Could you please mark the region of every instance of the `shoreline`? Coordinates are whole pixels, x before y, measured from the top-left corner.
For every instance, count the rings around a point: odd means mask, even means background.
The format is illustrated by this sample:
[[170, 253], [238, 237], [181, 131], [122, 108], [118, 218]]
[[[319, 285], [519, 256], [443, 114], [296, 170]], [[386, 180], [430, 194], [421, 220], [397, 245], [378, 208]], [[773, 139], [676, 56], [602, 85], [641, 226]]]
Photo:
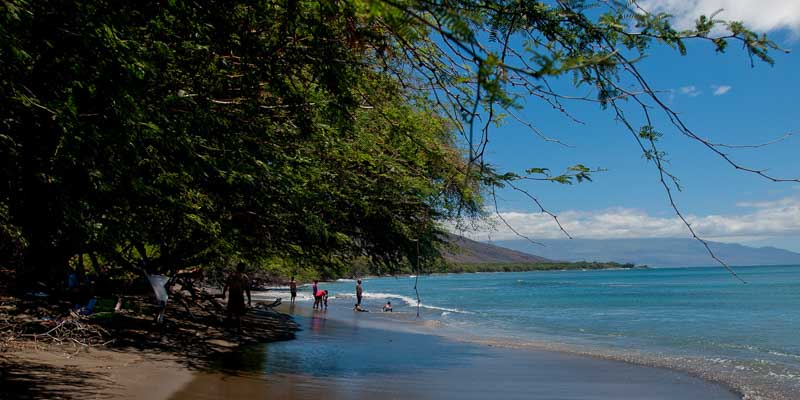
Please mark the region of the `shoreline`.
[[415, 332], [425, 331], [423, 334], [439, 336], [451, 341], [515, 350], [524, 350], [532, 353], [537, 352], [553, 353], [584, 358], [623, 363], [642, 368], [653, 368], [666, 370], [683, 374], [699, 379], [707, 383], [722, 386], [729, 391], [735, 394], [737, 398], [748, 400], [752, 399], [769, 400], [792, 400], [795, 398], [777, 392], [765, 393], [754, 391], [750, 388], [744, 388], [731, 380], [704, 370], [699, 365], [697, 369], [686, 368], [674, 362], [674, 357], [663, 355], [658, 357], [641, 353], [601, 351], [587, 346], [570, 345], [554, 341], [538, 342], [530, 340], [524, 341], [509, 338], [499, 339], [491, 339], [483, 337], [459, 335], [436, 329], [438, 321], [434, 320], [428, 320], [429, 324], [423, 321], [421, 325], [422, 329], [411, 329]]
[[371, 326], [381, 325], [387, 330], [386, 324], [397, 324], [393, 328], [411, 332], [440, 337], [450, 341], [514, 350], [555, 353], [586, 358], [624, 363], [641, 368], [657, 368], [687, 375], [711, 384], [720, 385], [736, 394], [737, 398], [745, 400], [794, 400], [798, 398], [796, 393], [787, 392], [773, 386], [768, 382], [755, 382], [738, 375], [741, 371], [732, 365], [726, 370], [710, 368], [713, 366], [720, 367], [700, 357], [677, 356], [664, 353], [650, 353], [639, 351], [627, 351], [609, 347], [603, 348], [595, 346], [560, 342], [549, 339], [539, 341], [528, 339], [477, 336], [469, 335], [449, 329], [440, 329], [442, 323], [437, 320], [422, 320], [418, 322], [411, 320], [401, 320], [397, 319], [390, 322], [382, 322]]
[[[481, 365], [494, 359], [509, 359], [494, 368], [509, 368], [502, 366], [509, 361], [512, 366], [540, 362], [549, 364], [551, 369], [565, 368], [570, 374], [573, 369], [592, 375], [587, 366], [625, 373], [626, 379], [635, 376], [651, 385], [672, 386], [677, 379], [690, 398], [709, 398], [690, 396], [696, 392], [709, 392], [721, 399], [790, 399], [767, 393], [747, 393], [729, 382], [704, 373], [678, 368], [666, 356], [658, 363], [628, 355], [613, 355], [578, 350], [554, 343], [529, 343], [450, 336], [436, 332], [436, 321], [420, 322], [396, 319], [381, 313], [358, 315], [335, 306], [337, 310], [326, 313], [322, 329], [311, 324], [319, 313], [310, 310], [310, 305], [300, 302], [290, 311], [287, 303], [279, 307], [281, 315], [287, 315], [303, 329], [290, 348], [315, 347], [313, 335], [322, 334], [335, 342], [358, 342], [367, 347], [387, 346], [380, 338], [390, 336], [401, 341], [411, 337], [424, 343], [435, 341], [438, 345], [452, 346], [453, 351], [476, 352], [480, 355], [466, 363]], [[338, 385], [336, 376], [320, 376], [302, 371], [277, 371], [286, 379], [279, 381], [263, 376], [258, 372], [237, 370], [242, 365], [227, 365], [228, 369], [218, 366], [202, 368], [190, 366], [181, 356], [154, 349], [145, 350], [129, 348], [92, 349], [71, 355], [59, 350], [35, 351], [28, 349], [13, 349], [0, 356], [5, 376], [19, 374], [8, 365], [24, 363], [33, 365], [34, 374], [29, 379], [36, 377], [36, 370], [57, 368], [76, 376], [79, 380], [60, 379], [50, 388], [37, 389], [42, 393], [64, 390], [77, 394], [105, 395], [125, 399], [188, 399], [197, 394], [194, 390], [220, 390], [233, 382], [245, 387], [242, 397], [277, 390], [281, 393], [301, 387], [307, 388], [305, 394], [324, 393], [323, 385]], [[233, 362], [240, 363], [239, 355], [247, 355], [251, 348], [278, 348], [284, 345], [276, 343], [251, 343], [241, 347], [230, 346], [228, 354], [239, 353]], [[447, 389], [448, 376], [433, 376], [437, 379], [444, 379], [446, 383], [424, 381], [430, 390]], [[606, 386], [620, 377], [610, 376], [592, 377]], [[373, 391], [382, 389], [350, 382], [351, 389]], [[443, 369], [464, 374], [461, 366], [444, 364]], [[37, 398], [13, 395], [9, 391], [8, 398]], [[530, 394], [525, 388], [518, 385], [515, 390]], [[382, 393], [392, 399], [393, 393]], [[548, 384], [547, 379], [536, 386]], [[381, 318], [355, 318], [373, 316]], [[366, 331], [376, 331], [364, 336]]]
[[628, 398], [673, 399], [742, 399], [739, 395], [726, 386], [673, 370], [550, 350], [534, 349], [519, 350], [484, 344], [467, 343], [429, 333], [415, 332], [384, 313], [357, 313], [337, 307], [326, 312], [312, 311], [308, 304], [300, 303], [289, 311], [303, 328], [294, 341], [267, 344], [249, 349], [258, 357], [270, 361], [248, 366], [251, 370], [229, 374], [215, 372], [198, 374], [195, 379], [176, 394], [171, 400], [187, 400], [195, 398], [201, 393], [225, 393], [240, 398], [266, 394], [278, 398], [307, 398], [322, 396], [332, 399], [389, 398], [442, 398], [475, 399], [496, 396], [513, 399], [539, 399], [562, 398], [607, 400]]
[[[423, 318], [441, 322], [443, 328], [428, 331], [459, 341], [491, 344], [495, 346], [556, 351], [647, 366], [667, 368], [726, 385], [747, 399], [776, 400], [800, 398], [800, 358], [793, 335], [784, 328], [796, 324], [788, 310], [777, 306], [787, 304], [785, 287], [796, 287], [771, 278], [774, 271], [754, 268], [743, 271], [755, 283], [746, 287], [733, 285], [718, 271], [684, 268], [630, 274], [626, 271], [607, 277], [599, 271], [584, 280], [581, 272], [558, 273], [538, 278], [533, 273], [514, 275], [492, 274], [434, 280], [425, 285], [428, 303], [423, 302]], [[367, 282], [368, 290], [375, 290], [371, 305], [375, 307], [389, 300], [413, 314], [415, 301], [409, 298], [410, 284], [401, 279]], [[774, 327], [761, 326], [762, 317], [755, 311], [767, 307], [786, 318], [773, 320]], [[349, 284], [332, 286], [337, 297], [352, 298]], [[680, 293], [699, 294], [691, 298], [681, 298]], [[758, 296], [759, 301], [743, 300], [749, 296]], [[647, 298], [653, 289], [658, 297]], [[515, 304], [528, 301], [536, 306]], [[729, 291], [737, 296], [724, 296]], [[441, 312], [445, 307], [457, 308]]]
[[472, 336], [449, 329], [442, 329], [442, 322], [434, 319], [425, 319], [418, 322], [411, 319], [392, 318], [399, 315], [386, 316], [379, 312], [375, 314], [389, 318], [379, 318], [365, 324], [369, 327], [438, 336], [449, 341], [500, 348], [538, 352], [553, 352], [566, 355], [625, 363], [641, 368], [657, 368], [676, 372], [700, 379], [705, 382], [723, 386], [728, 390], [736, 394], [738, 399], [781, 400], [792, 400], [797, 398], [796, 388], [776, 384], [774, 380], [754, 378], [739, 366], [724, 360], [710, 360], [697, 356], [680, 355], [661, 352], [649, 352], [609, 347], [601, 347], [585, 344], [567, 343], [546, 339], [539, 341], [528, 339]]

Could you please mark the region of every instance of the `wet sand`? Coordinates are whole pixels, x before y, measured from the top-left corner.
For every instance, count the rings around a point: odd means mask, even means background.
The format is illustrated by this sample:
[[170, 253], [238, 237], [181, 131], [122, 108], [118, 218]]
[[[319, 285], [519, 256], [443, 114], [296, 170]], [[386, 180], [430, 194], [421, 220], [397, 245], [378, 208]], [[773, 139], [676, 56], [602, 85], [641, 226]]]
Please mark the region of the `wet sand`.
[[200, 372], [172, 396], [172, 400], [207, 399], [244, 399], [259, 398], [292, 399], [324, 398], [329, 399], [481, 399], [492, 398], [515, 399], [734, 399], [742, 398], [725, 387], [677, 371], [547, 351], [503, 348], [454, 341], [433, 335], [391, 328], [403, 324], [380, 313], [355, 313], [337, 308], [326, 312], [312, 312], [307, 306], [284, 310], [292, 313], [302, 328], [296, 340], [252, 346], [242, 351], [221, 356], [215, 363], [216, 372]]

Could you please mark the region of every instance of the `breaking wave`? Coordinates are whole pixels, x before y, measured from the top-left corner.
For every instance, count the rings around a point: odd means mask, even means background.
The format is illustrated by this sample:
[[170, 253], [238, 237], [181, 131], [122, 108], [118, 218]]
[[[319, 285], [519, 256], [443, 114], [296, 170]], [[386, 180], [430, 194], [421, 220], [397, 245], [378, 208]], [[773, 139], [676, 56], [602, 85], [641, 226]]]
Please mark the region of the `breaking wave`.
[[[392, 300], [396, 299], [401, 301], [410, 307], [415, 307], [417, 304], [417, 300], [411, 297], [392, 293], [370, 292], [363, 292], [363, 298], [368, 299], [381, 299]], [[435, 306], [423, 303], [420, 303], [419, 306], [426, 309], [463, 314], [475, 314], [468, 311], [452, 308]], [[355, 295], [349, 294], [337, 293], [335, 298], [355, 298]]]

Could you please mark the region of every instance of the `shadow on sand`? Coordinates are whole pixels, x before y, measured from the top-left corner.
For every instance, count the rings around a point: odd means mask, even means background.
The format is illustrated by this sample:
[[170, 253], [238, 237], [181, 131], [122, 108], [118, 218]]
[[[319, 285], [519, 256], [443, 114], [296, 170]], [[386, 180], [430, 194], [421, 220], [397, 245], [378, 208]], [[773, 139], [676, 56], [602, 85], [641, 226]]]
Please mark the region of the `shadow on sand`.
[[103, 380], [99, 376], [67, 366], [56, 366], [41, 364], [33, 362], [13, 362], [0, 358], [0, 399], [4, 400], [17, 399], [83, 399], [90, 398], [94, 399], [111, 398], [99, 392], [98, 379]]

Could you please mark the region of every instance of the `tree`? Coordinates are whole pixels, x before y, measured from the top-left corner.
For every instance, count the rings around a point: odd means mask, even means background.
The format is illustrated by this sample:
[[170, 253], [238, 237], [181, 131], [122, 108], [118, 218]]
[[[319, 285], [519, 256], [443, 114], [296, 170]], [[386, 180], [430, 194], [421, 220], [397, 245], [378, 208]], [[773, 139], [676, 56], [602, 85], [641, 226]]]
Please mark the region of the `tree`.
[[[671, 26], [669, 14], [649, 13], [633, 1], [558, 0], [554, 1], [491, 1], [459, 0], [439, 2], [388, 0], [370, 3], [370, 12], [378, 24], [391, 33], [399, 48], [392, 52], [401, 61], [387, 62], [383, 68], [396, 73], [401, 81], [406, 70], [413, 69], [414, 83], [435, 98], [445, 116], [456, 122], [469, 153], [468, 164], [477, 168], [489, 185], [491, 198], [495, 187], [508, 186], [525, 194], [542, 212], [550, 215], [566, 236], [570, 237], [553, 214], [546, 209], [534, 195], [517, 184], [524, 179], [568, 183], [591, 180], [592, 169], [580, 164], [554, 175], [547, 167], [536, 166], [521, 172], [497, 172], [484, 162], [483, 155], [490, 138], [491, 126], [511, 117], [527, 126], [545, 141], [559, 142], [542, 134], [533, 123], [521, 119], [516, 113], [522, 107], [521, 100], [528, 98], [541, 100], [568, 118], [573, 118], [565, 104], [571, 101], [594, 101], [622, 124], [641, 149], [642, 155], [654, 165], [671, 206], [693, 237], [701, 242], [713, 258], [735, 275], [725, 262], [715, 256], [706, 242], [696, 234], [674, 201], [673, 190], [681, 190], [678, 178], [667, 169], [666, 153], [659, 149], [658, 140], [668, 128], [700, 144], [732, 167], [776, 182], [799, 182], [798, 178], [784, 178], [771, 175], [766, 170], [740, 164], [727, 150], [730, 146], [712, 142], [693, 131], [648, 83], [636, 64], [655, 46], [667, 46], [686, 56], [686, 42], [692, 40], [709, 41], [720, 54], [732, 43], [739, 43], [751, 59], [773, 64], [769, 51], [781, 51], [774, 42], [747, 29], [741, 22], [719, 20], [713, 15], [699, 17], [693, 30], [678, 31]], [[551, 82], [571, 76], [574, 87], [591, 89], [592, 95], [566, 93], [555, 89]], [[663, 114], [671, 126], [656, 127], [655, 114]], [[496, 212], [498, 217], [513, 231], [517, 231]]]
[[21, 238], [20, 274], [30, 277], [63, 277], [69, 259], [86, 252], [125, 269], [168, 271], [196, 265], [224, 265], [225, 258], [236, 257], [254, 261], [275, 255], [327, 264], [366, 254], [388, 266], [409, 254], [411, 239], [434, 243], [441, 228], [432, 222], [450, 214], [456, 201], [462, 212], [478, 213], [480, 198], [458, 167], [464, 165], [445, 121], [432, 111], [427, 98], [408, 101], [395, 81], [375, 74], [358, 42], [368, 35], [355, 27], [353, 4], [306, 2], [300, 10], [288, 2], [213, 4], [205, 7], [156, 3], [107, 8], [104, 1], [5, 2], [2, 27], [3, 159], [7, 160], [3, 173], [4, 234]]
[[[622, 2], [590, 1], [402, 1], [313, 1], [281, 0], [219, 3], [143, 2], [111, 6], [102, 0], [42, 1], [6, 0], [0, 10], [0, 155], [4, 161], [0, 174], [0, 219], [4, 262], [16, 264], [21, 276], [59, 278], [77, 254], [130, 270], [172, 271], [189, 266], [217, 267], [233, 257], [259, 263], [274, 256], [317, 265], [323, 274], [336, 274], [336, 266], [354, 257], [369, 256], [385, 271], [416, 254], [417, 243], [424, 258], [436, 258], [444, 221], [483, 215], [483, 196], [523, 179], [568, 183], [591, 178], [592, 169], [579, 164], [559, 174], [539, 165], [523, 173], [497, 171], [482, 160], [493, 123], [516, 116], [522, 94], [534, 96], [570, 116], [562, 103], [568, 96], [549, 89], [549, 79], [572, 74], [576, 86], [594, 88], [594, 101], [620, 119], [661, 174], [668, 197], [675, 178], [664, 166], [648, 103], [666, 113], [680, 133], [703, 143], [730, 164], [774, 180], [764, 172], [738, 165], [716, 146], [693, 133], [658, 97], [636, 68], [636, 58], [655, 45], [667, 45], [683, 53], [685, 39], [710, 40], [720, 52], [735, 40], [752, 56], [771, 63], [768, 52], [777, 46], [737, 24], [701, 17], [695, 30], [679, 32], [670, 27], [668, 15], [643, 13]], [[636, 126], [628, 116], [622, 102], [636, 105], [647, 122]], [[713, 36], [716, 26], [728, 28], [730, 35]], [[631, 81], [641, 90], [625, 89]]]

